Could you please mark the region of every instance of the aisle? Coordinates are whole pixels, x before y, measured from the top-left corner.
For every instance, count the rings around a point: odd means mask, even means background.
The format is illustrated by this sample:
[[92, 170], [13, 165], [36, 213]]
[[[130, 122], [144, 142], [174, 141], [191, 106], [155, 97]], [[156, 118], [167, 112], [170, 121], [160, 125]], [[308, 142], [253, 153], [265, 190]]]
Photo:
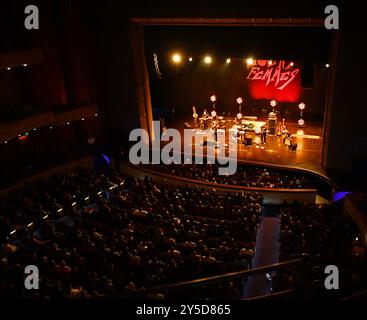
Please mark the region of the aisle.
[[[254, 268], [266, 265], [277, 263], [279, 254], [280, 245], [278, 241], [280, 234], [280, 225], [279, 212], [277, 207], [269, 206], [264, 206], [263, 211], [262, 220], [259, 227], [256, 243], [256, 248], [252, 266]], [[242, 299], [246, 299], [248, 298], [271, 293], [272, 287], [271, 280], [270, 282], [264, 274], [257, 274], [249, 277], [244, 287]]]

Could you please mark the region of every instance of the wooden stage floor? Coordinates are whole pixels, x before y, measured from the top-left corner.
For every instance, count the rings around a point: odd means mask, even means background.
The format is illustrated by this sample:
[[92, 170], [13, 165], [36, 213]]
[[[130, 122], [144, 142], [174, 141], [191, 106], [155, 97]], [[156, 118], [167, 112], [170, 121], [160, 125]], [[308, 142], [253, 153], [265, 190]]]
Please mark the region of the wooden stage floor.
[[[283, 142], [283, 136], [279, 137], [275, 136], [267, 135], [267, 141], [265, 145], [261, 145], [260, 135], [248, 132], [246, 136], [252, 138], [253, 144], [249, 146], [239, 143], [237, 145], [237, 156], [240, 161], [247, 161], [253, 163], [257, 163], [310, 170], [322, 175], [327, 176], [321, 164], [322, 140], [322, 123], [307, 123], [303, 129], [299, 128], [296, 122], [285, 122], [287, 130], [292, 134], [292, 143], [297, 143], [297, 147], [296, 151], [291, 151]], [[185, 121], [179, 121], [172, 127], [177, 129], [182, 133]], [[226, 127], [226, 136], [228, 136], [228, 129], [232, 124], [229, 120], [229, 124]], [[259, 118], [258, 121], [266, 121], [266, 119]], [[191, 118], [187, 122], [192, 125]]]

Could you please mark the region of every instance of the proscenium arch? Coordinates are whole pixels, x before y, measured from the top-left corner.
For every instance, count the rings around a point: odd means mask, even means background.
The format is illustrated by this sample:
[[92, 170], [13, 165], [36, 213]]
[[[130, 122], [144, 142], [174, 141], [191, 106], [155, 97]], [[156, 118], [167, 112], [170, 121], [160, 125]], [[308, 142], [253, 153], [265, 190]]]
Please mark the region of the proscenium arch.
[[[152, 123], [153, 118], [149, 82], [144, 46], [144, 26], [208, 26], [231, 27], [235, 26], [242, 27], [308, 27], [324, 27], [324, 19], [318, 18], [159, 18], [135, 17], [130, 19], [130, 30], [133, 58], [133, 69], [140, 124], [141, 128], [146, 129], [152, 142], [154, 138]], [[321, 163], [323, 167], [327, 166], [328, 144], [329, 146], [329, 136], [331, 121], [332, 95], [335, 76], [335, 68], [331, 68], [328, 81], [324, 110], [323, 139], [321, 158]], [[330, 31], [332, 35], [330, 58], [331, 65], [335, 67], [337, 56], [336, 56], [338, 41], [338, 33], [334, 31]]]

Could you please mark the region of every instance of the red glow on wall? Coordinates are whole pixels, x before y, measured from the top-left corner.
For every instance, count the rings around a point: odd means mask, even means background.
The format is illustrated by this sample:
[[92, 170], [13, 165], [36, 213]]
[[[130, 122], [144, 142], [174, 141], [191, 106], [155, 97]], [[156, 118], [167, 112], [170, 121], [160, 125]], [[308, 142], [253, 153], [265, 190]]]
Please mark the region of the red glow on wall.
[[19, 141], [24, 141], [28, 139], [28, 136], [24, 135], [23, 135], [19, 137], [18, 138]]
[[248, 82], [250, 94], [255, 99], [274, 99], [281, 102], [295, 102], [299, 100], [301, 93], [301, 88], [300, 69], [294, 62], [281, 60], [255, 60], [253, 64], [248, 67], [246, 78]]

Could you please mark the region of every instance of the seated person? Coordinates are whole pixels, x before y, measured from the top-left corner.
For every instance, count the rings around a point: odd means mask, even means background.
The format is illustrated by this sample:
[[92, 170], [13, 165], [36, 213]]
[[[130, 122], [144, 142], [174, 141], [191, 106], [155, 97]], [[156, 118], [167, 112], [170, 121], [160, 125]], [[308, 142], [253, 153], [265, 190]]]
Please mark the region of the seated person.
[[292, 143], [291, 134], [288, 132], [287, 132], [283, 141], [284, 144], [288, 146], [290, 146]]

